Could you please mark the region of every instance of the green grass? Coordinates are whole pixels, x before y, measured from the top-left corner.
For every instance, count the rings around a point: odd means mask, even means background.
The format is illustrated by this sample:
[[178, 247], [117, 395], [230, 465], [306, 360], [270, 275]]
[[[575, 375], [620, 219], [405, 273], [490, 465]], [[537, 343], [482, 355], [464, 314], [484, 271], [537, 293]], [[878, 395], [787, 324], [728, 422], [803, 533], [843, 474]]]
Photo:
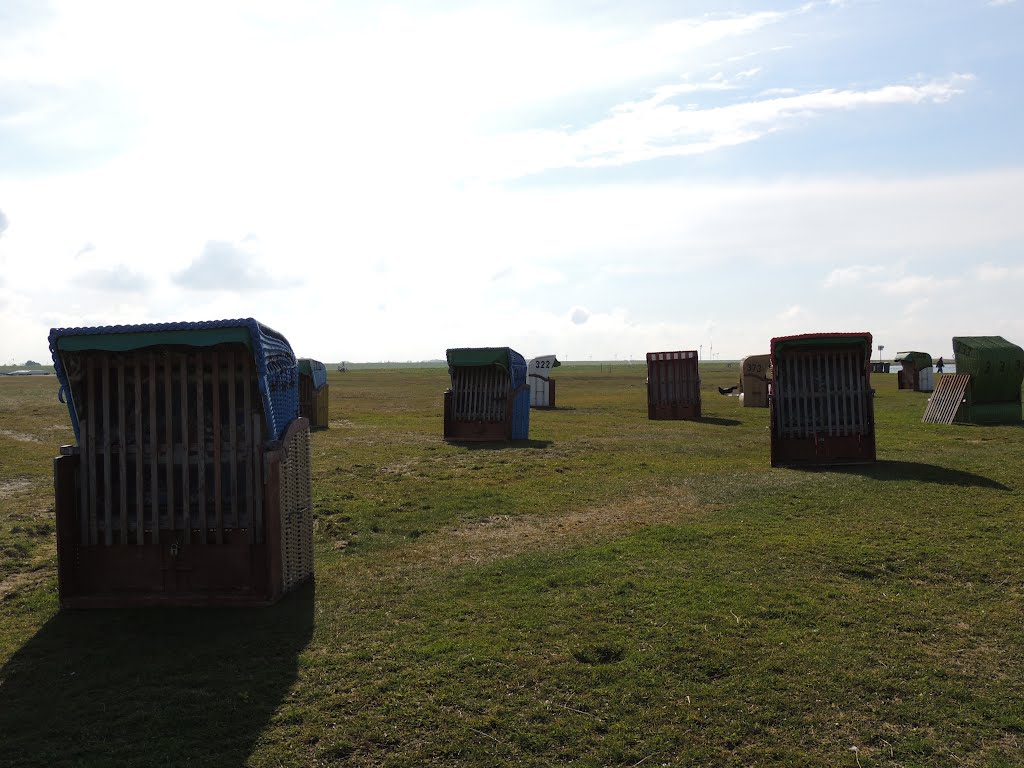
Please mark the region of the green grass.
[[736, 380], [739, 366], [704, 365], [704, 421], [647, 421], [643, 365], [564, 366], [557, 371], [559, 409], [531, 414], [531, 441], [503, 448], [451, 446], [440, 440], [445, 369], [330, 371], [332, 428], [313, 434], [317, 556], [315, 585], [266, 610], [56, 611], [51, 456], [73, 436], [51, 379], [0, 379], [0, 765], [417, 766], [426, 765], [1007, 766], [1024, 764], [1024, 532], [1022, 521], [1023, 428], [922, 425], [925, 395], [896, 390], [895, 374], [875, 376], [879, 464], [828, 470], [770, 469], [766, 409], [744, 409], [715, 389]]

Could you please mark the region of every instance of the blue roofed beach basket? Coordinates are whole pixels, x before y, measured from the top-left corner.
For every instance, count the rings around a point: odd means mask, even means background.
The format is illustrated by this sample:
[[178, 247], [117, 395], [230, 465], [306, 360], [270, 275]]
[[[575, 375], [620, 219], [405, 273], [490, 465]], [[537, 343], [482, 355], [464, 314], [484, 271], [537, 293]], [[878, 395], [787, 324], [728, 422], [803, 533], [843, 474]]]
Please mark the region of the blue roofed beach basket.
[[446, 350], [452, 386], [445, 392], [444, 411], [444, 438], [451, 441], [527, 440], [529, 436], [530, 393], [527, 381], [527, 364], [522, 355], [508, 347], [491, 348], [459, 348]]
[[299, 411], [301, 415], [309, 419], [312, 428], [327, 428], [329, 420], [329, 388], [327, 382], [327, 369], [320, 361], [308, 358], [298, 358], [299, 380]]
[[309, 421], [299, 416], [298, 365], [291, 347], [283, 335], [251, 318], [244, 319], [51, 329], [49, 343], [60, 385], [59, 396], [67, 406], [78, 445], [62, 447], [54, 465], [60, 605], [73, 608], [157, 604], [196, 605], [266, 605], [311, 577], [313, 570], [312, 502]]
[[50, 329], [49, 342], [57, 376], [60, 382], [62, 399], [66, 399], [75, 433], [79, 438], [79, 420], [65, 362], [65, 353], [85, 351], [125, 352], [154, 347], [177, 346], [204, 348], [239, 341], [249, 349], [255, 366], [268, 432], [275, 439], [279, 439], [287, 426], [298, 414], [298, 378], [297, 361], [287, 340], [282, 334], [252, 318], [224, 320]]

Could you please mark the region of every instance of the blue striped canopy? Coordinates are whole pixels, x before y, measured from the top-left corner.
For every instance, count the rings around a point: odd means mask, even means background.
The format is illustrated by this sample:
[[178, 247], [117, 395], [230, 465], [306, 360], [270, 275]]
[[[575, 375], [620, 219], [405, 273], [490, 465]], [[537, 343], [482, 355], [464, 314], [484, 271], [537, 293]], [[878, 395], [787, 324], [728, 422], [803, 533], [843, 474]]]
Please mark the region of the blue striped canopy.
[[282, 334], [252, 318], [224, 320], [67, 328], [52, 328], [49, 335], [49, 346], [61, 388], [60, 392], [66, 401], [76, 437], [79, 438], [79, 423], [73, 394], [62, 357], [63, 353], [83, 351], [128, 351], [157, 346], [171, 345], [205, 347], [231, 342], [243, 343], [252, 353], [269, 433], [275, 440], [280, 439], [289, 423], [298, 416], [298, 371], [296, 359], [289, 343]]

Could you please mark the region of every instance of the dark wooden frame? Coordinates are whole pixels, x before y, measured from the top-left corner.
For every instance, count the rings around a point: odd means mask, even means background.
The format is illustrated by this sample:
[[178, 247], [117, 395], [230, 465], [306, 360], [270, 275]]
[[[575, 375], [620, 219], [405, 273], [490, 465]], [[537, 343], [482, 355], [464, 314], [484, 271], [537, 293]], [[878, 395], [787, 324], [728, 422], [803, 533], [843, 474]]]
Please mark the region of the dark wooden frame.
[[820, 465], [875, 462], [876, 453], [873, 391], [870, 386], [870, 360], [866, 358], [862, 344], [855, 342], [845, 346], [833, 344], [789, 350], [780, 356], [773, 355], [770, 413], [772, 466]]
[[299, 407], [299, 415], [308, 418], [312, 429], [323, 429], [329, 427], [329, 384], [324, 384], [319, 390], [314, 387], [312, 377], [300, 372], [298, 377]]
[[[242, 346], [229, 344], [211, 348], [152, 348], [121, 353], [90, 352], [74, 358], [80, 444], [63, 447], [53, 462], [58, 553], [58, 581], [61, 605], [68, 608], [153, 604], [208, 605], [267, 604], [276, 600], [293, 583], [312, 574], [308, 419], [294, 418], [279, 441], [263, 441], [264, 422], [252, 358]], [[297, 537], [310, 552], [296, 555], [285, 546]], [[282, 492], [282, 465], [287, 466], [289, 495]]]
[[701, 397], [698, 355], [696, 351], [679, 352], [647, 353], [647, 385], [648, 419], [653, 420], [697, 420], [701, 418]]
[[511, 441], [513, 429], [513, 410], [519, 389], [513, 390], [510, 374], [498, 366], [456, 366], [451, 368], [452, 387], [444, 393], [444, 418], [443, 435], [445, 440], [455, 442], [492, 441]]

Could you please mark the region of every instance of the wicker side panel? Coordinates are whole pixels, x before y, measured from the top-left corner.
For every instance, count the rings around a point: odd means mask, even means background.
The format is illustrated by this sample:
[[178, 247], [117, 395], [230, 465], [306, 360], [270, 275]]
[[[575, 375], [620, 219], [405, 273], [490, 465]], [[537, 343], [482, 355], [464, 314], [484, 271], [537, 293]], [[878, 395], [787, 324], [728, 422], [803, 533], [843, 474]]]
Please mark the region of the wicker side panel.
[[305, 420], [300, 428], [289, 429], [286, 435], [281, 470], [280, 497], [282, 568], [283, 592], [287, 593], [313, 575], [313, 520], [309, 424]]

